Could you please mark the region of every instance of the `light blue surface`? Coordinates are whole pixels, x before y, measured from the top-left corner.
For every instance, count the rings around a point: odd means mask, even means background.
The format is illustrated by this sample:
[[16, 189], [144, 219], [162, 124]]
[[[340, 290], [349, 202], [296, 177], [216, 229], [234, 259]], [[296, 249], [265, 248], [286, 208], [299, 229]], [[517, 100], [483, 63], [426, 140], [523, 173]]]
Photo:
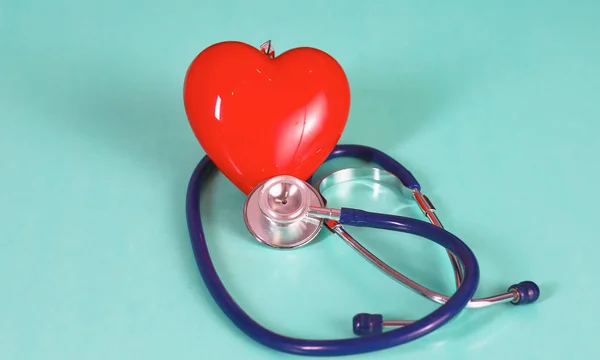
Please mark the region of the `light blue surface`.
[[[479, 295], [493, 294], [520, 280], [537, 280], [543, 293], [540, 302], [526, 307], [501, 306], [467, 312], [435, 334], [409, 344], [376, 354], [378, 359], [549, 359], [584, 358], [597, 355], [599, 245], [596, 228], [600, 195], [600, 141], [600, 4], [594, 1], [417, 2], [413, 1], [146, 1], [4, 0], [0, 5], [0, 282], [0, 359], [288, 359], [247, 339], [222, 315], [205, 290], [193, 260], [184, 217], [184, 200], [188, 177], [203, 153], [188, 126], [182, 103], [182, 83], [188, 64], [201, 49], [221, 40], [239, 40], [258, 45], [271, 38], [278, 53], [296, 46], [316, 46], [335, 56], [347, 71], [353, 94], [352, 112], [342, 142], [373, 145], [396, 157], [414, 172], [437, 207], [444, 225], [472, 246], [481, 264], [482, 280]], [[240, 214], [244, 196], [221, 176], [211, 186], [214, 191], [204, 201], [209, 245], [225, 283], [242, 306], [261, 323], [285, 335], [317, 338], [351, 336], [350, 320], [356, 312], [376, 312], [392, 318], [417, 318], [437, 306], [388, 279], [335, 237], [323, 233], [318, 243], [294, 252], [276, 252], [257, 245], [246, 231]], [[451, 267], [442, 249], [408, 236], [361, 229], [353, 233], [396, 268], [440, 291], [452, 291]], [[359, 206], [371, 210], [418, 214], [384, 190], [374, 202], [370, 189], [358, 186], [338, 189], [329, 194], [332, 205]]]

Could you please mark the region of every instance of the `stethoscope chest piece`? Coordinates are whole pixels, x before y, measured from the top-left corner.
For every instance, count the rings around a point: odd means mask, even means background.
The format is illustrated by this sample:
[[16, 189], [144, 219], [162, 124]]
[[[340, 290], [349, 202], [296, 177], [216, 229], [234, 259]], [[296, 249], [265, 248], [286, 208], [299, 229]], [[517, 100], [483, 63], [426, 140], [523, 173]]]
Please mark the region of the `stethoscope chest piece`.
[[292, 176], [282, 175], [270, 179], [256, 186], [247, 196], [243, 210], [245, 223], [249, 231], [258, 241], [273, 248], [284, 249], [296, 248], [306, 244], [315, 238], [321, 229], [324, 221], [306, 215], [311, 207], [324, 207], [324, 201], [317, 191], [311, 186], [305, 182]]

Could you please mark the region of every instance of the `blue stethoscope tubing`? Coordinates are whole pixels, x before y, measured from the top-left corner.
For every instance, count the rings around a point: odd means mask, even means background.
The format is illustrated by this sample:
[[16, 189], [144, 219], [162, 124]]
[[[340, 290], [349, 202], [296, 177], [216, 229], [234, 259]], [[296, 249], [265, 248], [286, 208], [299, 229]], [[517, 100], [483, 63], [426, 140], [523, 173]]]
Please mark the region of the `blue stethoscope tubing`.
[[[245, 334], [259, 343], [272, 349], [287, 353], [314, 356], [339, 356], [366, 353], [389, 348], [410, 342], [431, 333], [450, 321], [462, 311], [476, 292], [479, 282], [479, 267], [476, 257], [465, 243], [448, 231], [424, 221], [407, 217], [375, 213], [354, 209], [342, 208], [339, 223], [343, 225], [383, 229], [416, 235], [434, 242], [451, 252], [459, 259], [464, 271], [463, 281], [448, 301], [425, 317], [410, 324], [396, 329], [368, 336], [342, 339], [315, 340], [294, 338], [281, 335], [266, 329], [246, 314], [230, 295], [221, 281], [211, 259], [202, 225], [200, 206], [203, 183], [216, 167], [209, 157], [205, 156], [196, 167], [190, 179], [186, 199], [186, 213], [190, 239], [196, 263], [202, 278], [213, 299], [230, 320]], [[419, 184], [412, 174], [398, 162], [379, 150], [370, 147], [358, 145], [337, 145], [326, 161], [341, 157], [351, 157], [374, 163], [398, 177], [403, 184], [410, 188], [419, 188]], [[360, 321], [360, 314], [354, 317], [353, 322]]]

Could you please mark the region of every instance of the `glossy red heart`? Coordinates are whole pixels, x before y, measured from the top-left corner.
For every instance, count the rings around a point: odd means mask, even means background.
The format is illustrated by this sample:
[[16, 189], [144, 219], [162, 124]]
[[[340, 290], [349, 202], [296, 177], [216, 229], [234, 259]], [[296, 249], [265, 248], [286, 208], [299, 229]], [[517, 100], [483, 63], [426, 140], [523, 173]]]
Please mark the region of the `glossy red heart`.
[[346, 75], [339, 63], [331, 56], [320, 50], [306, 47], [292, 49], [277, 56], [241, 42], [221, 42], [204, 49], [192, 62], [186, 75], [184, 86], [184, 104], [189, 123], [202, 148], [224, 175], [247, 195], [260, 182], [275, 176], [285, 174], [307, 179], [322, 164], [338, 142], [346, 125], [350, 107], [350, 89]]

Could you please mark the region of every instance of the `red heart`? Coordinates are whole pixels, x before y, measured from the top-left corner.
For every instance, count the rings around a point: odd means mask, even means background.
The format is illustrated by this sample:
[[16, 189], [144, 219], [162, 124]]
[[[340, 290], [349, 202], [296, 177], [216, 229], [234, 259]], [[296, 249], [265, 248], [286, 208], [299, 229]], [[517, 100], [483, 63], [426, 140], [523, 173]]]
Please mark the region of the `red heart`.
[[206, 48], [192, 62], [186, 75], [184, 86], [184, 104], [189, 123], [202, 148], [224, 175], [247, 195], [259, 183], [274, 176], [285, 174], [307, 179], [322, 164], [338, 142], [346, 125], [350, 107], [350, 90], [347, 78], [340, 64], [328, 54], [317, 49], [304, 47], [292, 49], [276, 57], [242, 42], [221, 42]]

